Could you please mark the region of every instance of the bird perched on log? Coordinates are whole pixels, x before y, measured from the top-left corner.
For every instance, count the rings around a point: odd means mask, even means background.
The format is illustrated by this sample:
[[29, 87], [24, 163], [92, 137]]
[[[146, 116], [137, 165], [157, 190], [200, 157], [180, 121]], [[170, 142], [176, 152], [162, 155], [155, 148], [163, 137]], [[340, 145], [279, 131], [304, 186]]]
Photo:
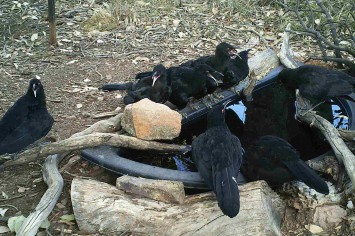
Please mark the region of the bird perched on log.
[[355, 78], [343, 72], [333, 70], [318, 66], [310, 65], [304, 65], [294, 69], [283, 69], [278, 76], [279, 81], [280, 81], [284, 84], [287, 89], [294, 90], [299, 89], [300, 95], [310, 101], [313, 108], [323, 102], [334, 97], [343, 97], [355, 101], [348, 96], [355, 91]]
[[138, 81], [138, 82], [133, 84], [131, 89], [127, 91], [129, 92], [124, 98], [124, 103], [127, 105], [136, 102], [145, 98], [147, 98], [154, 102], [159, 103], [165, 103], [168, 99], [170, 95], [171, 91], [171, 80], [168, 75], [165, 67], [161, 64], [155, 66], [153, 70], [153, 74], [151, 77], [147, 77]]
[[54, 121], [52, 117], [49, 113], [46, 106], [46, 100], [43, 86], [39, 79], [34, 78], [30, 80], [28, 89], [25, 95], [24, 95], [16, 101], [12, 107], [10, 107], [0, 121], [0, 154], [11, 153], [15, 153], [25, 148], [46, 135], [50, 130]]
[[316, 174], [316, 172], [307, 165], [306, 165], [304, 161], [300, 159], [300, 155], [294, 147], [285, 140], [275, 136], [269, 135], [261, 137], [253, 144], [249, 147], [244, 156], [243, 164], [241, 170], [243, 174], [249, 181], [264, 180], [268, 182], [272, 186], [281, 186], [283, 183], [294, 180], [298, 180], [303, 182], [311, 188], [315, 189], [318, 193], [328, 194], [329, 190], [328, 186], [324, 180]]
[[238, 53], [236, 57], [230, 60], [229, 61], [226, 71], [224, 72], [223, 83], [221, 86], [222, 88], [226, 88], [239, 83], [242, 80], [246, 78], [249, 74], [248, 58], [248, 54], [251, 49], [247, 49]]
[[214, 69], [209, 66], [205, 64], [200, 64], [193, 68], [181, 66], [177, 67], [172, 67], [168, 69], [168, 75], [172, 82], [172, 89], [169, 101], [180, 109], [184, 108], [188, 102], [190, 97], [200, 98], [206, 95], [211, 87], [215, 85], [217, 87], [218, 83], [223, 81], [217, 81], [212, 75]]
[[166, 68], [161, 64], [154, 66], [153, 72], [150, 75], [139, 80], [135, 82], [131, 82], [120, 84], [109, 84], [103, 85], [100, 89], [109, 91], [118, 90], [127, 90], [128, 94], [124, 98], [124, 103], [127, 105], [136, 102], [145, 98], [147, 98], [155, 102], [159, 103], [163, 103], [167, 101], [170, 95], [171, 89], [171, 80], [167, 73]]
[[[225, 42], [222, 42], [216, 46], [215, 53], [214, 55], [204, 56], [201, 57], [195, 60], [191, 60], [181, 64], [181, 66], [195, 67], [196, 66], [200, 64], [206, 64], [210, 66], [214, 69], [219, 73], [224, 73], [228, 67], [230, 60], [236, 57], [237, 53], [236, 47], [232, 45]], [[217, 79], [218, 75], [213, 74]]]
[[192, 158], [199, 172], [209, 187], [211, 189], [215, 192], [219, 206], [223, 213], [231, 218], [236, 216], [239, 212], [240, 206], [238, 184], [236, 180], [242, 161], [242, 156], [243, 150], [239, 140], [236, 136], [232, 135], [225, 121], [225, 108], [226, 104], [217, 105], [211, 109], [207, 116], [207, 130], [196, 138], [192, 143]]

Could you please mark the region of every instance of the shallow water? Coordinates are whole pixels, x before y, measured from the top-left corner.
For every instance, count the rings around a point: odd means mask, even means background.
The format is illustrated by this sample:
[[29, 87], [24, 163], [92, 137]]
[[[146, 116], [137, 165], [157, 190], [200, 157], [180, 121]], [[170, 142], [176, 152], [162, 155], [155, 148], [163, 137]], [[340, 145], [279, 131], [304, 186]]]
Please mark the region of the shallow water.
[[[331, 148], [319, 131], [311, 128], [296, 120], [294, 116], [295, 112], [294, 100], [294, 96], [279, 84], [274, 84], [254, 93], [252, 102], [243, 103], [242, 101], [237, 102], [229, 106], [226, 110], [226, 121], [232, 133], [236, 135], [241, 141], [243, 148], [247, 150], [249, 145], [262, 135], [274, 135], [283, 138], [293, 145], [300, 153], [302, 159], [307, 160], [322, 154]], [[192, 161], [191, 152], [184, 155], [159, 155], [133, 152], [129, 151], [120, 155], [137, 161], [157, 166], [184, 171], [197, 171]], [[315, 109], [321, 116], [332, 122], [335, 127], [345, 129], [349, 128], [349, 120], [345, 111], [334, 101], [330, 101], [321, 105]], [[183, 128], [181, 135], [174, 142], [181, 143], [191, 144], [192, 140], [206, 129], [206, 119], [203, 118], [188, 126]]]

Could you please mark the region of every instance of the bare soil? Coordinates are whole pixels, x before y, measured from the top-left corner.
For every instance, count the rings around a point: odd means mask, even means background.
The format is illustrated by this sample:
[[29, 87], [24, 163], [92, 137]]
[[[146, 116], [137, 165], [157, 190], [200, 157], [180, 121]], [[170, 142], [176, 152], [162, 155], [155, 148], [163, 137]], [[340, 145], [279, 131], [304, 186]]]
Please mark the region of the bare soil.
[[[248, 48], [253, 48], [252, 55], [270, 46], [277, 50], [280, 46], [282, 38], [274, 27], [274, 21], [278, 16], [277, 10], [266, 8], [256, 12], [249, 18], [216, 6], [212, 8], [203, 4], [186, 4], [183, 8], [168, 7], [161, 9], [155, 9], [150, 6], [136, 7], [129, 11], [122, 11], [121, 18], [111, 30], [104, 29], [100, 31], [96, 29], [84, 30], [85, 23], [94, 13], [94, 9], [105, 8], [100, 1], [56, 1], [57, 13], [58, 46], [48, 46], [48, 31], [46, 18], [47, 1], [43, 0], [31, 1], [26, 5], [19, 6], [13, 2], [0, 0], [0, 19], [4, 36], [0, 41], [4, 46], [0, 56], [1, 60], [0, 75], [0, 117], [27, 90], [28, 82], [34, 75], [40, 76], [46, 92], [47, 106], [55, 121], [54, 125], [48, 136], [57, 140], [62, 140], [96, 122], [93, 115], [114, 110], [118, 107], [124, 108], [122, 100], [125, 93], [121, 91], [105, 93], [97, 89], [101, 84], [127, 81], [132, 79], [136, 73], [152, 68], [153, 64], [164, 63], [167, 67], [201, 55], [212, 54], [217, 43], [222, 40]], [[5, 215], [7, 217], [22, 214], [26, 216], [35, 208], [46, 189], [46, 184], [42, 181], [41, 166], [44, 160], [40, 159], [35, 162], [8, 168], [0, 173], [0, 208], [9, 208]], [[75, 176], [91, 178], [114, 184], [116, 176], [98, 167], [78, 158], [79, 152], [76, 152], [61, 163], [61, 167], [66, 166], [62, 172], [65, 182], [63, 193], [49, 218], [51, 235], [82, 235], [75, 222], [60, 221], [61, 215], [72, 214], [70, 195], [70, 183]], [[284, 229], [285, 235], [293, 235], [306, 232], [301, 219]], [[261, 32], [267, 39], [267, 46], [251, 30]], [[296, 220], [295, 213], [287, 215], [288, 223]], [[312, 50], [310, 46], [304, 46], [303, 55]], [[271, 19], [264, 19], [263, 14], [269, 11]], [[1, 218], [0, 226], [6, 226], [6, 218]], [[295, 230], [301, 226], [303, 230]], [[136, 19], [133, 13], [136, 9]], [[42, 235], [48, 235], [44, 231]]]

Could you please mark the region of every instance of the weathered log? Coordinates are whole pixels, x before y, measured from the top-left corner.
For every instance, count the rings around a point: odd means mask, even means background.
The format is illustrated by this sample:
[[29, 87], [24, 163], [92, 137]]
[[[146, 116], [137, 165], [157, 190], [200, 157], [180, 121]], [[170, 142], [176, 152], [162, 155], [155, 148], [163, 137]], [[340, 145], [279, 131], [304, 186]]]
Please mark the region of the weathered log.
[[313, 128], [313, 126], [320, 130], [327, 140], [331, 146], [337, 158], [340, 162], [344, 164], [347, 173], [351, 180], [353, 189], [355, 188], [355, 157], [341, 138], [339, 133], [337, 129], [328, 121], [311, 110], [309, 110], [311, 106], [309, 103], [309, 101], [299, 95], [299, 91], [296, 89], [296, 100], [297, 104], [296, 115], [300, 120], [308, 124]]
[[16, 235], [21, 236], [35, 236], [41, 224], [49, 215], [52, 211], [60, 196], [63, 189], [64, 181], [58, 170], [58, 164], [65, 155], [51, 155], [53, 156], [48, 156], [46, 160], [42, 169], [43, 174], [43, 178], [47, 185], [48, 185], [48, 189], [42, 197], [39, 203], [36, 207], [34, 211], [29, 215], [23, 223], [20, 229]]
[[117, 131], [121, 129], [121, 123], [122, 113], [108, 119], [99, 121], [95, 123], [88, 128], [80, 132], [74, 134], [70, 137], [72, 138], [94, 133], [94, 132], [103, 133], [111, 133]]
[[37, 146], [33, 148], [25, 150], [17, 155], [18, 161], [6, 162], [2, 165], [6, 167], [21, 163], [21, 164], [30, 162], [38, 158], [54, 154], [62, 153], [77, 150], [104, 145], [108, 145], [116, 147], [121, 147], [140, 150], [153, 151], [163, 153], [182, 153], [186, 152], [190, 149], [189, 146], [182, 145], [168, 144], [152, 141], [147, 141], [124, 135], [120, 135], [111, 133], [94, 133], [86, 135], [73, 137], [60, 141], [41, 146]]
[[280, 225], [284, 210], [284, 204], [277, 194], [271, 190], [265, 182], [261, 181], [249, 183], [240, 187], [241, 208], [239, 213], [235, 218], [231, 218], [224, 216], [217, 204], [214, 194], [210, 193], [200, 194], [185, 197], [185, 204], [179, 205], [168, 203], [160, 202], [150, 199], [128, 194], [111, 185], [93, 180], [88, 180], [76, 178], [72, 181], [71, 190], [71, 196], [73, 208], [76, 220], [80, 230], [89, 233], [96, 233], [103, 234], [118, 235], [123, 232], [130, 232], [135, 235], [139, 234], [156, 235], [254, 235], [281, 235]]
[[290, 47], [290, 45], [289, 41], [291, 24], [289, 23], [286, 28], [284, 34], [283, 43], [280, 50], [279, 55], [280, 60], [283, 65], [288, 68], [296, 68], [300, 66], [300, 63], [296, 61], [293, 57], [293, 53]]
[[248, 64], [250, 71], [254, 71], [255, 75], [259, 78], [263, 77], [265, 75], [272, 69], [280, 65], [280, 62], [278, 57], [274, 50], [273, 51], [270, 47], [269, 49], [265, 50], [262, 52], [257, 54], [253, 57], [248, 60]]

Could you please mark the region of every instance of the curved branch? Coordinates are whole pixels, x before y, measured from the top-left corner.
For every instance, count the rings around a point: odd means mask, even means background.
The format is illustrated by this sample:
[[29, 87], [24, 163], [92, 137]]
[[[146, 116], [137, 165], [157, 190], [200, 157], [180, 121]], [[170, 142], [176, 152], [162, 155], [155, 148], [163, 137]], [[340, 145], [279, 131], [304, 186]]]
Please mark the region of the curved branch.
[[[109, 133], [95, 133], [91, 134], [70, 138], [60, 141], [42, 146], [37, 146], [19, 153], [16, 157], [19, 160], [4, 163], [3, 166], [6, 167], [17, 164], [24, 164], [42, 157], [54, 154], [67, 152], [86, 148], [95, 147], [103, 145], [108, 145], [116, 147], [121, 147], [140, 150], [154, 151], [158, 152], [167, 153], [183, 153], [189, 150], [189, 146], [162, 143], [153, 141], [147, 141], [143, 140], [133, 137], [128, 136]], [[9, 155], [1, 155], [0, 160], [4, 158], [8, 159]]]

